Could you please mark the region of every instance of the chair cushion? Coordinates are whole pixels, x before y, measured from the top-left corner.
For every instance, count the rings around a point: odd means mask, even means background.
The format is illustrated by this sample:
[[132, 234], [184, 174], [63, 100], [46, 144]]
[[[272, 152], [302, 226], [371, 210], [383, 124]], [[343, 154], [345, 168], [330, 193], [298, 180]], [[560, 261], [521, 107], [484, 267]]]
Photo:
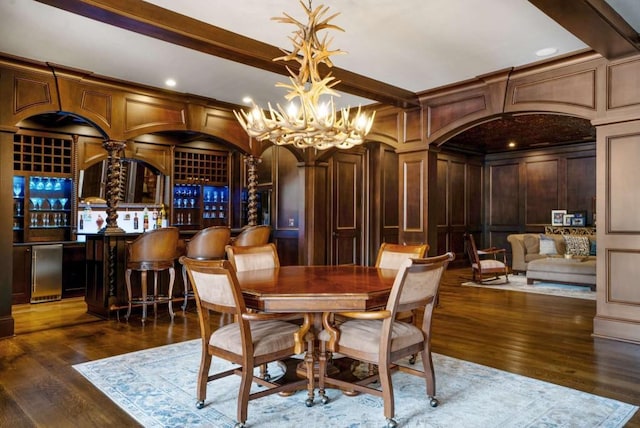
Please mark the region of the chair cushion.
[[[254, 345], [254, 356], [258, 356], [267, 354], [293, 347], [295, 342], [294, 337], [294, 333], [300, 329], [297, 325], [283, 321], [274, 320], [270, 321], [250, 321], [252, 337]], [[226, 350], [238, 355], [242, 355], [242, 342], [238, 323], [232, 323], [222, 327], [212, 333], [209, 342], [212, 346]]]
[[555, 241], [554, 239], [541, 234], [540, 237], [540, 249], [539, 254], [543, 254], [550, 255], [558, 254]]
[[564, 238], [566, 245], [566, 250], [567, 254], [577, 255], [582, 256], [586, 256], [590, 255], [590, 247], [589, 238], [586, 236], [579, 236], [565, 235]]
[[[480, 260], [480, 264], [481, 270], [488, 269], [505, 268], [505, 264], [502, 262], [498, 260], [490, 259], [483, 259], [485, 260]], [[477, 264], [473, 264], [473, 268], [477, 268]]]
[[[380, 339], [383, 320], [348, 320], [339, 326], [340, 334], [339, 346], [355, 349], [372, 354], [378, 354], [380, 346]], [[418, 328], [411, 324], [397, 321], [395, 321], [392, 329], [391, 352], [405, 348], [416, 343], [421, 343], [424, 339], [422, 331]], [[319, 339], [323, 341], [329, 341], [331, 337], [328, 331], [324, 330], [319, 334]]]

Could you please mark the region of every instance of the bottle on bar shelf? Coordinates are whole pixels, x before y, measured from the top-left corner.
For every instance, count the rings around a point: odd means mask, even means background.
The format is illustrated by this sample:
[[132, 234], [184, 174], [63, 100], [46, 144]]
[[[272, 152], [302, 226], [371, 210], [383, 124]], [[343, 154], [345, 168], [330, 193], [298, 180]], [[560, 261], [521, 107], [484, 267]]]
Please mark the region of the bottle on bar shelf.
[[148, 210], [146, 206], [143, 211], [143, 232], [145, 232], [148, 230], [149, 226], [149, 219]]

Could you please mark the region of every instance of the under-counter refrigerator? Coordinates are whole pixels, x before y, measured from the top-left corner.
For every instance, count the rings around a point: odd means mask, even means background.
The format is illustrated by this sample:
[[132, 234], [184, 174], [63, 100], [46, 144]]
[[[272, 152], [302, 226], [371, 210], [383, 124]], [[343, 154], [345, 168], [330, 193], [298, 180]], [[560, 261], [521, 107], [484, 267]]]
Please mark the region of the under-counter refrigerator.
[[31, 303], [36, 303], [49, 301], [60, 300], [62, 292], [62, 274], [63, 244], [48, 244], [46, 245], [34, 245], [32, 248], [32, 262]]

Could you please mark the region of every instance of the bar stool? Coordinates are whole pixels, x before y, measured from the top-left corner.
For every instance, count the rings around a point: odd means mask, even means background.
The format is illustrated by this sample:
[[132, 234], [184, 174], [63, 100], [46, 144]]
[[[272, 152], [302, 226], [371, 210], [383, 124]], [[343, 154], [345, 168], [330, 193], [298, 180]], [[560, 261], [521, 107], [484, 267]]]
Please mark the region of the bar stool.
[[251, 226], [245, 227], [231, 243], [232, 246], [250, 246], [263, 245], [269, 242], [271, 231], [271, 227], [267, 225], [257, 225], [255, 226]]
[[[195, 234], [187, 243], [185, 257], [197, 260], [220, 260], [225, 258], [225, 247], [229, 242], [231, 234], [230, 228], [225, 226], [213, 226], [204, 229]], [[194, 294], [190, 291], [191, 285], [188, 280], [186, 268], [182, 263], [182, 272], [184, 287], [184, 302], [181, 309], [185, 310], [187, 306], [188, 298]]]
[[[167, 302], [170, 316], [173, 320], [172, 296], [175, 274], [174, 262], [176, 258], [179, 236], [179, 230], [174, 227], [156, 229], [142, 234], [133, 241], [127, 243], [127, 267], [125, 275], [128, 297], [128, 309], [125, 319], [129, 318], [133, 304], [142, 304], [142, 322], [145, 322], [147, 315], [147, 305], [154, 304], [154, 313], [157, 308], [157, 303]], [[158, 272], [169, 270], [169, 282], [168, 293], [167, 297], [158, 295]], [[141, 298], [134, 300], [132, 295], [131, 278], [132, 271], [141, 271]], [[147, 271], [152, 271], [154, 275], [154, 287], [152, 296], [148, 296]]]

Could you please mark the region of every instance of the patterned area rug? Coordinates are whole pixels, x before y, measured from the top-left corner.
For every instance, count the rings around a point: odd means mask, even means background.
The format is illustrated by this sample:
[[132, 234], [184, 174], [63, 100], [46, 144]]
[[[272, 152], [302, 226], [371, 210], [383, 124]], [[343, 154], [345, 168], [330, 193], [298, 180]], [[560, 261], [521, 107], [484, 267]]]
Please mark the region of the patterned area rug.
[[463, 286], [472, 286], [482, 288], [487, 288], [543, 294], [585, 299], [592, 300], [596, 300], [596, 292], [591, 291], [589, 287], [585, 286], [563, 284], [539, 281], [535, 281], [534, 284], [528, 285], [525, 275], [509, 275], [509, 283], [504, 284], [504, 276], [492, 281], [488, 281], [484, 284], [479, 284], [471, 281], [462, 283]]
[[[603, 428], [622, 427], [637, 410], [636, 406], [452, 358], [434, 354], [439, 406], [431, 409], [426, 400], [424, 379], [398, 371], [393, 375], [397, 423], [403, 427], [483, 427], [598, 427]], [[233, 427], [236, 413], [236, 399], [239, 377], [233, 376], [211, 382], [208, 389], [206, 406], [198, 411], [195, 406], [196, 380], [200, 357], [200, 340], [185, 342], [75, 365], [76, 369], [105, 394], [145, 427]], [[275, 395], [250, 401], [246, 427], [376, 427], [385, 425], [381, 399], [365, 394], [349, 398], [336, 390], [330, 389], [328, 395], [332, 401], [323, 406], [316, 397], [316, 404], [308, 409], [305, 405], [306, 391], [301, 391], [289, 397]], [[226, 362], [214, 359], [212, 370], [228, 367]]]

